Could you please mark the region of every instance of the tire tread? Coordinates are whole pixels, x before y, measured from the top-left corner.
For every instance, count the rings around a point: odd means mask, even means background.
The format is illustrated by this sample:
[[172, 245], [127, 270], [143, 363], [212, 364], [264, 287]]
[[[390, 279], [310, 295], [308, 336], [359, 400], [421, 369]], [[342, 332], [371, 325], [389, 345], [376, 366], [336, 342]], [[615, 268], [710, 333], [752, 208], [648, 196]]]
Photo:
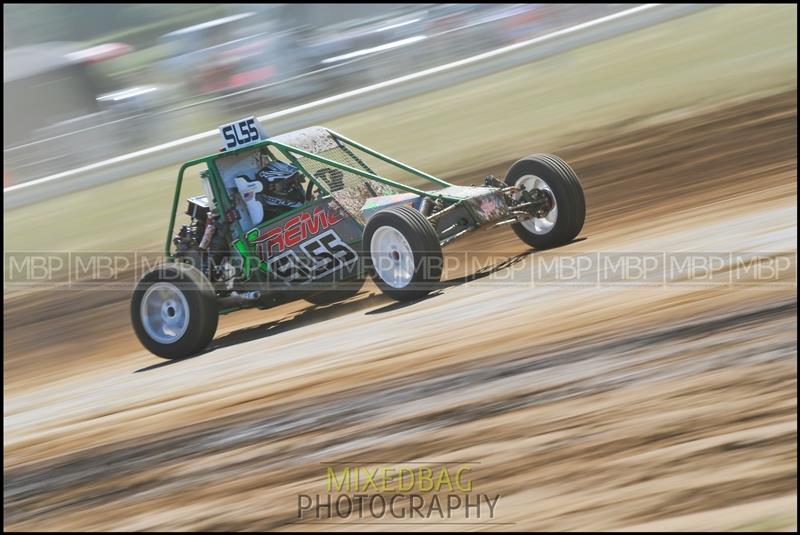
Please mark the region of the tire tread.
[[559, 210], [558, 219], [554, 228], [547, 234], [539, 235], [531, 233], [520, 223], [513, 224], [512, 229], [525, 243], [537, 249], [545, 249], [566, 244], [572, 241], [581, 231], [585, 222], [586, 204], [584, 191], [577, 175], [571, 167], [562, 159], [557, 156], [550, 154], [539, 153], [530, 155], [514, 163], [508, 170], [505, 181], [507, 185], [514, 185], [519, 178], [526, 174], [535, 174], [545, 180], [557, 196], [562, 198], [558, 201]]

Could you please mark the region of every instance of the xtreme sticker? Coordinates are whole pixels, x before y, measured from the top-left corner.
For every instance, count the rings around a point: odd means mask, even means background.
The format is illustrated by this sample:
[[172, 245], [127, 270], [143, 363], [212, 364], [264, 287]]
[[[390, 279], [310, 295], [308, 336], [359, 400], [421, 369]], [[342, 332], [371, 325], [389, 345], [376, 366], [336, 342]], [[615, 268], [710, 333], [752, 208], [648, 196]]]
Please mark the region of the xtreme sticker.
[[256, 245], [257, 254], [264, 260], [273, 255], [282, 253], [321, 231], [328, 229], [343, 219], [342, 215], [337, 213], [330, 204], [327, 210], [322, 207], [315, 207], [313, 212], [303, 212], [287, 219], [284, 224], [270, 228], [251, 241]]

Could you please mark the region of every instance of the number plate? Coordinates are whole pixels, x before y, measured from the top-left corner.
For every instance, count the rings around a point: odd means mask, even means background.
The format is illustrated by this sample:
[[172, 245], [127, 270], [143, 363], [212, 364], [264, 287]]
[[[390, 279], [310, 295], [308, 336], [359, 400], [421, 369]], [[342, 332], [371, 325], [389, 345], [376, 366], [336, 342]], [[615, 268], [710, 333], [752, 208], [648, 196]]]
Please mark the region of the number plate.
[[267, 138], [263, 128], [255, 117], [249, 117], [219, 127], [219, 131], [223, 139], [224, 144], [224, 149], [228, 151], [252, 144], [263, 140]]

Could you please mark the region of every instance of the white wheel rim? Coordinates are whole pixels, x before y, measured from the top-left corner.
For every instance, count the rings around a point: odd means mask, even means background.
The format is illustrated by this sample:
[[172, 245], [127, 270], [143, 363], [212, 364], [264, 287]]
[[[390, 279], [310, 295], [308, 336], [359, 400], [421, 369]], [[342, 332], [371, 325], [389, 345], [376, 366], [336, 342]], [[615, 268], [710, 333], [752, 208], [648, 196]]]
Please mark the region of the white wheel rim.
[[413, 252], [406, 238], [395, 228], [388, 226], [382, 226], [375, 230], [370, 242], [370, 250], [372, 262], [376, 273], [382, 281], [394, 288], [405, 288], [411, 281], [414, 275], [414, 257]]
[[[556, 199], [549, 185], [540, 177], [533, 175], [524, 175], [516, 181], [515, 186], [523, 188], [528, 191], [535, 189], [543, 190], [548, 192], [552, 199], [553, 205], [550, 211], [542, 218], [533, 217], [527, 220], [521, 221], [522, 226], [531, 233], [539, 235], [543, 235], [548, 233], [552, 230], [556, 223], [558, 215], [558, 209]], [[514, 195], [517, 201], [521, 196], [521, 192]]]
[[166, 282], [158, 282], [149, 287], [144, 294], [140, 308], [140, 314], [143, 326], [149, 337], [158, 343], [165, 344], [173, 343], [181, 338], [187, 330], [189, 322], [189, 310], [188, 303], [183, 293], [174, 284]]

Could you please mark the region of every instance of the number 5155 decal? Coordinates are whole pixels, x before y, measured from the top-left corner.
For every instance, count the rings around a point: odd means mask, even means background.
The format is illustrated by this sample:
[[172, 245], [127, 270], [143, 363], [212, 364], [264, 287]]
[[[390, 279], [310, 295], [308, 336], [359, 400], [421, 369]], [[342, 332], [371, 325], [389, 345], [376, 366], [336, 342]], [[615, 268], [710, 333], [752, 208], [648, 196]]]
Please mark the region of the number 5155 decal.
[[305, 254], [303, 258], [291, 249], [269, 260], [270, 269], [280, 279], [287, 282], [307, 282], [322, 278], [355, 263], [358, 258], [357, 253], [340, 238], [332, 228], [300, 244], [299, 247]]

